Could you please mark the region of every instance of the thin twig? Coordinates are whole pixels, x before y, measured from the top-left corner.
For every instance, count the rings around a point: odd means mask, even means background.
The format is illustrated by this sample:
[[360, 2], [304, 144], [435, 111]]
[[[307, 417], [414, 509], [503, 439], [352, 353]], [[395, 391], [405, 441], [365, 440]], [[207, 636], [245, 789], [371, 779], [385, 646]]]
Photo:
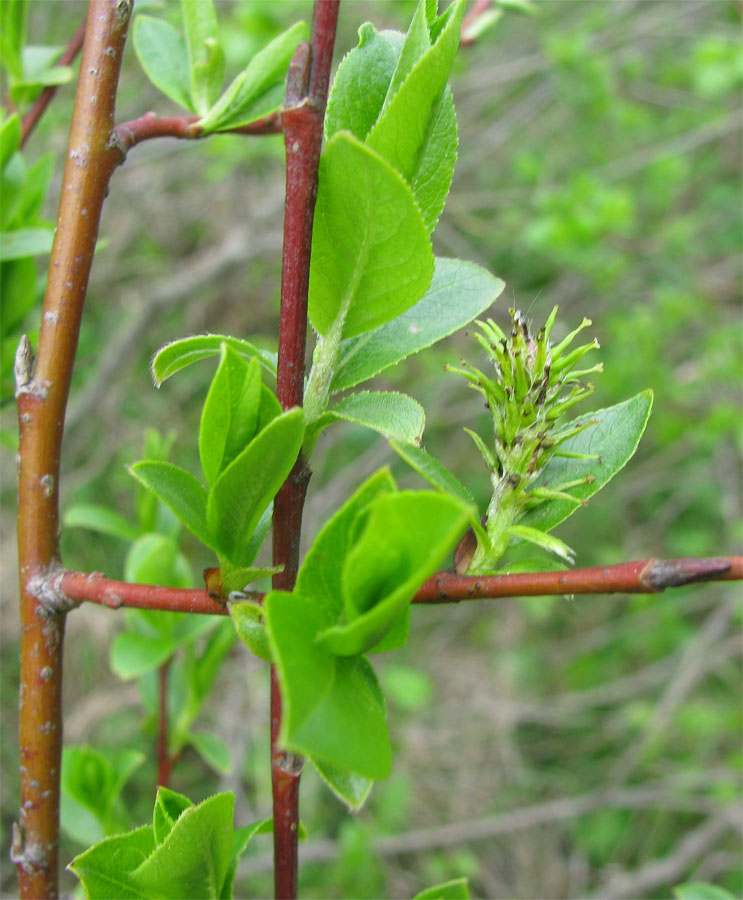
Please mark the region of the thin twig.
[[[194, 140], [208, 137], [211, 132], [205, 134], [198, 124], [199, 116], [159, 116], [153, 112], [147, 112], [140, 117], [117, 125], [112, 139], [124, 155], [134, 146], [147, 140], [164, 137]], [[227, 129], [221, 133], [237, 134], [258, 136], [281, 133], [282, 127], [278, 114], [271, 114], [252, 123], [232, 129]]]
[[168, 703], [168, 680], [170, 665], [172, 661], [171, 657], [160, 665], [158, 672], [159, 690], [158, 730], [157, 749], [158, 771], [157, 786], [169, 787], [172, 760], [169, 752]]
[[[24, 147], [33, 130], [58, 90], [59, 85], [50, 85], [43, 89], [29, 111], [24, 117], [21, 126], [21, 138], [20, 147]], [[83, 20], [76, 31], [58, 62], [58, 66], [68, 66], [73, 62], [82, 47], [87, 23]]]
[[16, 358], [16, 391], [20, 430], [18, 532], [21, 617], [22, 624], [20, 694], [21, 819], [15, 833], [13, 857], [19, 872], [21, 897], [57, 897], [57, 877], [62, 721], [61, 713], [64, 606], [52, 611], [39, 584], [58, 567], [59, 475], [64, 420], [83, 306], [104, 199], [112, 165], [108, 140], [113, 126], [116, 91], [132, 3], [121, 0], [90, 0], [81, 69], [76, 92], [69, 142], [35, 364], [29, 341], [23, 336]]

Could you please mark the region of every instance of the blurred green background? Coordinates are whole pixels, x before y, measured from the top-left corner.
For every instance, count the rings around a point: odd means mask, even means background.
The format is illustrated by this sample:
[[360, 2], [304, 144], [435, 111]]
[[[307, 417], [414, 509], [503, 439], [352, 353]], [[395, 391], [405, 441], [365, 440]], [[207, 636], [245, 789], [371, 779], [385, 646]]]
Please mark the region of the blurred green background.
[[[731, 0], [538, 0], [536, 17], [508, 14], [474, 46], [461, 52], [452, 84], [459, 118], [460, 156], [449, 201], [433, 240], [438, 254], [476, 260], [508, 283], [491, 313], [502, 326], [515, 305], [539, 323], [558, 302], [562, 334], [589, 315], [606, 369], [596, 380], [595, 408], [608, 405], [650, 386], [655, 393], [654, 413], [637, 455], [611, 485], [557, 531], [586, 566], [652, 556], [713, 555], [740, 552], [741, 283], [740, 270], [741, 7]], [[406, 897], [430, 883], [467, 874], [476, 898], [666, 898], [682, 880], [710, 881], [741, 895], [740, 832], [731, 826], [730, 805], [740, 802], [741, 742], [740, 586], [717, 584], [655, 596], [513, 599], [414, 610], [414, 634], [405, 649], [376, 659], [387, 697], [396, 758], [392, 778], [376, 786], [363, 813], [351, 818], [311, 772], [302, 781], [302, 818], [310, 833], [299, 891], [305, 898]], [[199, 144], [163, 140], [136, 147], [112, 180], [82, 328], [63, 460], [62, 505], [102, 500], [131, 518], [135, 486], [123, 467], [139, 457], [146, 427], [175, 432], [173, 459], [195, 471], [199, 409], [214, 366], [202, 362], [154, 390], [147, 367], [152, 353], [168, 339], [205, 331], [236, 334], [273, 349], [278, 315], [283, 180], [281, 139], [220, 136]], [[267, 671], [236, 645], [220, 675], [205, 721], [226, 740], [237, 764], [220, 778], [187, 750], [174, 772], [172, 786], [197, 801], [222, 788], [236, 791], [238, 825], [270, 814]], [[107, 650], [122, 621], [115, 612], [87, 607], [69, 616], [65, 684], [65, 740], [153, 751], [153, 736], [142, 731], [137, 687], [110, 673]], [[465, 353], [479, 365], [472, 340], [460, 334], [377, 378], [377, 386], [403, 389], [424, 404], [428, 418], [425, 442], [485, 502], [489, 481], [462, 425], [483, 429], [487, 414], [476, 395], [442, 367]], [[17, 802], [17, 640], [13, 451], [2, 447], [2, 896], [14, 897], [15, 874], [7, 856]], [[352, 426], [337, 426], [320, 439], [305, 517], [307, 541], [353, 487], [378, 466], [390, 463], [402, 484], [421, 486], [378, 438]], [[283, 26], [311, 15], [308, 2], [238, 0], [219, 4], [230, 75]], [[120, 577], [126, 548], [121, 542], [71, 528], [61, 535], [65, 565]], [[336, 58], [354, 46], [360, 22], [405, 29], [414, 3], [346, 1], [342, 7]], [[59, 161], [46, 214], [53, 219], [73, 94], [65, 87], [28, 144], [28, 161], [53, 148]], [[66, 43], [85, 10], [79, 1], [33, 3], [30, 34], [37, 43]], [[148, 83], [127, 48], [117, 118], [174, 110]], [[270, 840], [261, 838], [240, 868], [236, 896], [270, 895]], [[125, 796], [136, 825], [149, 817], [156, 773], [153, 761], [137, 771]], [[203, 548], [184, 540], [195, 573], [213, 562]], [[138, 8], [174, 14], [175, 4], [138, 3]], [[61, 856], [66, 862], [82, 848], [65, 837]], [[1, 427], [14, 430], [13, 409], [4, 408]], [[38, 307], [28, 316], [27, 329], [38, 327]]]

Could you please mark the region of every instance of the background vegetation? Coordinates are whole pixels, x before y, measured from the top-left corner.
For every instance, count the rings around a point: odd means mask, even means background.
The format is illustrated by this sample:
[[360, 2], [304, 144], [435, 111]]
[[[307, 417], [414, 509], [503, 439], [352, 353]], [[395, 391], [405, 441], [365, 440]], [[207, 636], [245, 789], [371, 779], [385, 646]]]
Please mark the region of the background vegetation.
[[[453, 84], [460, 125], [460, 157], [450, 198], [435, 238], [437, 253], [479, 261], [508, 282], [492, 314], [503, 325], [512, 304], [540, 321], [559, 302], [563, 325], [592, 317], [606, 372], [597, 378], [597, 408], [651, 386], [657, 398], [648, 431], [630, 468], [557, 533], [577, 549], [579, 566], [643, 556], [714, 555], [740, 547], [740, 90], [743, 79], [739, 4], [725, 0], [540, 1], [537, 17], [504, 16], [495, 31], [461, 54]], [[422, 885], [465, 873], [476, 897], [668, 897], [674, 884], [694, 878], [743, 892], [739, 837], [720, 812], [740, 795], [740, 587], [718, 584], [651, 597], [535, 598], [414, 610], [414, 633], [407, 648], [379, 661], [397, 754], [393, 777], [376, 787], [365, 811], [352, 819], [310, 773], [302, 782], [302, 818], [311, 834], [299, 892], [306, 897], [410, 896]], [[148, 358], [167, 339], [204, 331], [237, 334], [271, 347], [277, 326], [283, 181], [281, 137], [242, 140], [224, 135], [201, 143], [157, 141], [136, 148], [113, 180], [84, 320], [63, 463], [62, 506], [103, 499], [132, 519], [135, 489], [123, 466], [140, 457], [145, 428], [175, 429], [174, 459], [195, 469], [193, 436], [212, 366], [194, 366], [156, 392], [149, 379]], [[110, 672], [107, 653], [122, 616], [88, 606], [68, 618], [65, 740], [105, 747], [135, 746], [150, 756], [125, 793], [136, 824], [147, 818], [155, 777], [152, 728], [144, 727], [137, 687]], [[176, 768], [172, 785], [197, 801], [221, 788], [236, 791], [238, 824], [266, 816], [270, 808], [266, 672], [237, 644], [222, 669], [204, 720], [228, 743], [236, 765], [218, 777], [188, 749]], [[487, 416], [477, 396], [441, 368], [472, 346], [462, 334], [379, 379], [413, 394], [428, 410], [427, 446], [485, 500], [488, 483], [462, 426]], [[2, 892], [13, 897], [15, 876], [6, 851], [16, 806], [17, 625], [13, 520], [13, 450], [2, 447]], [[402, 483], [416, 483], [379, 438], [344, 425], [320, 440], [305, 519], [307, 540], [353, 486], [381, 464], [390, 463]], [[238, 0], [222, 6], [232, 70], [281, 27], [310, 14], [309, 3]], [[62, 536], [65, 564], [121, 577], [125, 544], [71, 528]], [[360, 21], [405, 28], [414, 4], [355, 2], [342, 6], [338, 53], [351, 49]], [[34, 3], [30, 32], [39, 43], [65, 43], [84, 11], [83, 3]], [[169, 109], [140, 72], [130, 46], [125, 60], [118, 119]], [[30, 162], [49, 149], [57, 153], [56, 186], [73, 97], [65, 87], [28, 146]], [[258, 842], [238, 875], [238, 896], [270, 893], [269, 842]], [[209, 556], [185, 538], [196, 587]], [[61, 849], [65, 860], [81, 849], [71, 839]], [[2, 428], [13, 431], [13, 409], [5, 408]], [[45, 213], [55, 216], [56, 188]]]

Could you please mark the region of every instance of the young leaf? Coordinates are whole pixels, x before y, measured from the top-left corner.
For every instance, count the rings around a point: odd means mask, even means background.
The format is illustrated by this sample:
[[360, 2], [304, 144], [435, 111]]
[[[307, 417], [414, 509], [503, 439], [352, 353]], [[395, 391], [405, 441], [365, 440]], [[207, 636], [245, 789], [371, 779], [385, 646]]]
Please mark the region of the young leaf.
[[327, 335], [332, 329], [335, 336], [348, 338], [377, 327], [402, 313], [420, 299], [430, 284], [433, 267], [433, 258], [426, 228], [410, 188], [388, 163], [347, 132], [341, 132], [331, 138], [321, 158], [310, 277], [309, 316], [318, 334]]
[[129, 467], [130, 473], [172, 510], [190, 531], [207, 546], [219, 552], [220, 546], [211, 535], [207, 526], [207, 492], [199, 482], [188, 472], [170, 463], [162, 461], [150, 461], [144, 460]]
[[476, 506], [475, 500], [470, 492], [444, 465], [421, 448], [408, 444], [392, 440], [389, 445], [398, 455], [432, 485], [445, 493], [457, 498], [474, 507]]
[[332, 409], [313, 422], [308, 431], [308, 438], [315, 440], [322, 430], [335, 421], [346, 421], [361, 425], [376, 431], [388, 438], [395, 438], [405, 443], [419, 444], [425, 425], [425, 413], [422, 406], [415, 400], [407, 395], [395, 392], [378, 392], [366, 391], [347, 396]]
[[[466, 0], [455, 0], [444, 27], [432, 47], [421, 56], [389, 100], [367, 138], [367, 143], [400, 172], [413, 189], [420, 204], [429, 230], [433, 228], [443, 207], [451, 182], [456, 154], [456, 124], [451, 96], [444, 94], [450, 70], [459, 45], [459, 37]], [[415, 188], [416, 184], [426, 184], [425, 196], [419, 194]]]
[[81, 882], [86, 896], [92, 900], [150, 900], [152, 894], [146, 889], [131, 880], [130, 873], [146, 860], [156, 850], [152, 826], [143, 826], [130, 832], [105, 839], [74, 858], [67, 868], [74, 873]]
[[222, 471], [230, 464], [255, 436], [261, 395], [260, 363], [254, 357], [249, 363], [226, 343], [222, 345], [220, 363], [210, 386], [202, 412], [199, 435], [199, 451], [202, 468], [208, 485], [213, 485]]
[[5, 0], [0, 5], [0, 60], [13, 82], [20, 80], [23, 76], [22, 51], [26, 41], [26, 25], [28, 10], [28, 0]]
[[310, 761], [326, 784], [352, 812], [359, 811], [364, 804], [374, 784], [373, 780], [353, 772], [342, 769], [327, 763], [310, 758]]
[[332, 383], [332, 391], [339, 391], [355, 386], [405, 358], [457, 331], [479, 316], [495, 301], [504, 289], [504, 282], [476, 264], [453, 259], [437, 258], [432, 281], [424, 296], [413, 306], [401, 315], [374, 330], [342, 342], [340, 356]]
[[273, 420], [220, 475], [209, 494], [206, 516], [209, 528], [224, 555], [236, 566], [244, 565], [251, 538], [261, 516], [292, 468], [300, 449], [304, 432], [304, 416], [301, 408], [294, 408]]
[[192, 576], [188, 564], [182, 556], [174, 539], [162, 534], [151, 533], [140, 536], [130, 547], [126, 556], [124, 578], [129, 582], [186, 588], [192, 585]]
[[128, 631], [117, 635], [111, 646], [110, 657], [110, 664], [112, 669], [121, 679], [126, 680], [138, 677], [147, 672], [156, 668], [172, 656], [179, 646], [178, 641], [171, 637], [150, 637], [137, 634]]
[[471, 516], [471, 510], [460, 502], [446, 495], [429, 492], [402, 492], [377, 499], [371, 507], [361, 533], [345, 559], [342, 580], [346, 621], [327, 629], [319, 638], [319, 643], [336, 655], [349, 656], [368, 651], [380, 641], [402, 614], [418, 588], [443, 562], [466, 527]]
[[173, 898], [195, 897], [219, 899], [232, 855], [234, 797], [231, 793], [221, 793], [183, 811], [164, 840], [145, 861], [129, 875], [130, 880], [150, 897]]
[[188, 55], [185, 41], [182, 34], [167, 22], [145, 15], [139, 15], [134, 23], [133, 34], [133, 41], [135, 53], [147, 77], [159, 90], [182, 107], [193, 111], [194, 107], [191, 100]]
[[352, 544], [352, 526], [374, 499], [398, 490], [388, 469], [384, 468], [369, 477], [323, 527], [308, 552], [297, 576], [296, 587], [297, 592], [309, 599], [319, 608], [324, 610], [329, 624], [336, 622], [340, 616], [343, 608], [342, 574], [344, 561]]
[[248, 341], [230, 336], [206, 334], [180, 339], [167, 344], [156, 353], [151, 364], [151, 370], [154, 383], [158, 388], [169, 377], [192, 363], [220, 354], [222, 344], [226, 343], [233, 349], [247, 358], [257, 357], [266, 370], [276, 376], [276, 354], [260, 350]]
[[391, 756], [383, 703], [376, 680], [367, 661], [361, 657], [346, 659], [335, 657], [316, 642], [315, 638], [327, 620], [320, 610], [300, 595], [273, 591], [265, 599], [267, 629], [282, 691], [283, 711], [280, 739], [281, 745], [319, 761], [373, 779], [386, 777], [389, 772]]
[[413, 900], [469, 900], [470, 896], [468, 885], [468, 881], [466, 877], [461, 877], [428, 888], [416, 894]]
[[190, 76], [190, 95], [194, 110], [200, 115], [204, 116], [220, 95], [224, 79], [225, 63], [224, 54], [219, 40], [217, 19], [213, 0], [181, 0], [181, 9], [186, 39], [187, 53]]
[[4, 170], [7, 163], [20, 147], [21, 129], [20, 116], [16, 113], [12, 113], [0, 126], [0, 173]]
[[365, 23], [359, 29], [359, 45], [349, 52], [341, 62], [336, 73], [328, 101], [325, 123], [325, 133], [328, 139], [341, 130], [351, 131], [359, 140], [365, 140], [378, 117], [385, 100], [404, 40], [404, 35], [396, 31], [378, 32], [371, 23]]
[[67, 527], [82, 527], [103, 534], [107, 534], [128, 541], [135, 541], [139, 535], [138, 530], [127, 521], [121, 514], [110, 508], [99, 504], [79, 503], [72, 506], [65, 511], [63, 518], [63, 524]]
[[207, 764], [217, 772], [226, 775], [231, 771], [233, 766], [232, 757], [229, 747], [223, 740], [213, 733], [200, 731], [188, 733], [188, 741]]
[[156, 844], [159, 845], [164, 841], [183, 812], [194, 805], [188, 797], [163, 786], [158, 786], [153, 812], [153, 831]]
[[[552, 456], [534, 486], [553, 488], [589, 476], [592, 481], [570, 488], [570, 494], [580, 500], [585, 500], [595, 494], [625, 465], [635, 452], [648, 421], [651, 410], [653, 396], [651, 391], [645, 391], [621, 403], [581, 416], [579, 421], [597, 420], [597, 424], [591, 426], [563, 443], [559, 449], [567, 453], [598, 457], [591, 459], [581, 459]], [[519, 524], [547, 532], [574, 513], [581, 507], [566, 500], [551, 500], [541, 504], [526, 514]]]
[[263, 621], [263, 607], [259, 604], [246, 600], [238, 602], [231, 602], [228, 607], [234, 626], [239, 637], [253, 654], [268, 662], [274, 662]]
[[233, 82], [200, 123], [204, 132], [240, 127], [278, 110], [282, 102], [287, 69], [297, 45], [306, 35], [306, 24], [299, 21], [274, 39], [265, 47], [254, 55], [247, 67]]

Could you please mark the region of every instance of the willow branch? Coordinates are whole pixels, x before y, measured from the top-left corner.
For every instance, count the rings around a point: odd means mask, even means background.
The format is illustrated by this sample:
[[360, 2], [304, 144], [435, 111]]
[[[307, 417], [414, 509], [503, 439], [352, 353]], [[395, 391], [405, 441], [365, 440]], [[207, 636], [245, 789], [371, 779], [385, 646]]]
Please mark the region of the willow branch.
[[[460, 576], [447, 572], [438, 573], [424, 583], [411, 601], [416, 604], [435, 604], [474, 599], [494, 599], [519, 596], [611, 594], [618, 593], [651, 594], [692, 583], [734, 581], [743, 580], [743, 556], [704, 559], [692, 558], [669, 560], [649, 559], [593, 568], [482, 577]], [[67, 607], [71, 604], [89, 602], [115, 609], [122, 607], [216, 615], [228, 615], [228, 605], [212, 597], [204, 590], [174, 588], [130, 583], [109, 579], [99, 573], [86, 573], [69, 571], [56, 578], [56, 603]], [[250, 598], [259, 601], [264, 595], [255, 592]]]
[[[168, 137], [193, 140], [208, 137], [212, 132], [204, 133], [199, 124], [199, 116], [159, 116], [153, 112], [148, 112], [140, 117], [120, 124], [116, 126], [113, 140], [122, 154], [141, 142], [156, 138]], [[239, 134], [256, 136], [281, 133], [282, 128], [279, 114], [272, 114], [246, 125], [218, 132], [222, 134]]]
[[[43, 89], [29, 111], [24, 117], [21, 126], [21, 148], [24, 147], [33, 130], [58, 90], [59, 85], [50, 85]], [[84, 20], [79, 26], [58, 62], [58, 66], [68, 66], [73, 62], [82, 47], [85, 34], [86, 23]]]
[[19, 873], [21, 897], [56, 897], [59, 825], [59, 797], [62, 733], [61, 709], [64, 608], [50, 609], [43, 582], [58, 565], [59, 493], [58, 489], [63, 425], [83, 307], [103, 203], [112, 166], [109, 139], [114, 119], [115, 97], [132, 4], [120, 0], [91, 0], [76, 94], [36, 360], [27, 337], [23, 336], [16, 357], [16, 389], [20, 436], [18, 536], [21, 619], [22, 624], [20, 690], [21, 809], [14, 835], [12, 856]]

